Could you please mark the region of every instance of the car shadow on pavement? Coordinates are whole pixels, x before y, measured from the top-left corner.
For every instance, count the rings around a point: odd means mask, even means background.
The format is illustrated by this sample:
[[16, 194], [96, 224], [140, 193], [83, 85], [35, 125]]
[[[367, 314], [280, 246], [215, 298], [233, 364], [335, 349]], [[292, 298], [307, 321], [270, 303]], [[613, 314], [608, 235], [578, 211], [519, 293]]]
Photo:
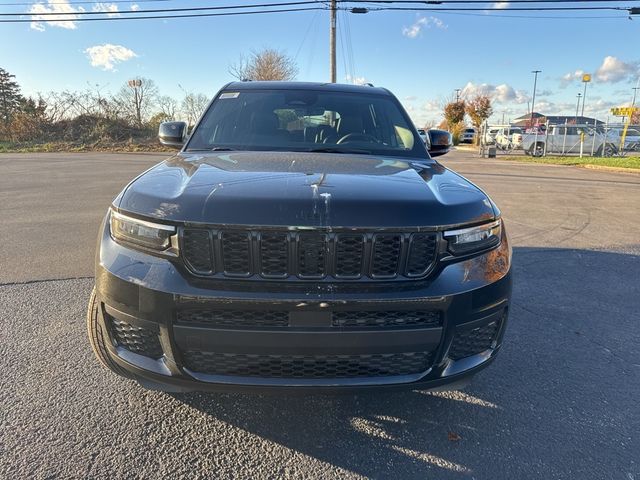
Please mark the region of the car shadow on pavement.
[[[640, 392], [640, 363], [632, 353], [640, 341], [638, 330], [640, 255], [569, 249], [515, 248], [514, 252], [514, 294], [505, 344], [497, 360], [462, 392], [426, 392], [414, 391], [329, 395], [301, 395], [171, 394], [173, 398], [204, 414], [344, 471], [375, 478], [490, 478], [552, 478], [562, 470], [579, 478], [605, 478], [613, 471], [623, 471], [640, 448], [632, 425], [639, 420], [634, 400]], [[296, 474], [292, 466], [283, 465], [281, 475]], [[584, 462], [584, 458], [605, 458], [607, 462]]]

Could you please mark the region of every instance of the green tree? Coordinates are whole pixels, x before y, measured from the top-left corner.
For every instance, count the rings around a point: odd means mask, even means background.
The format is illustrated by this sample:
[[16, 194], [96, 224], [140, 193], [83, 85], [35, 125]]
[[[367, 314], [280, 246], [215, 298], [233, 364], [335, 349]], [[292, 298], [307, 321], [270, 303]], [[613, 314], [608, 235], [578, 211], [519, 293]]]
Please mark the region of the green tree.
[[5, 129], [8, 127], [14, 114], [19, 111], [21, 103], [23, 99], [20, 93], [20, 88], [17, 82], [13, 79], [16, 77], [0, 67], [0, 119], [4, 125]]
[[36, 99], [30, 98], [21, 98], [18, 109], [12, 116], [8, 137], [15, 141], [38, 141], [43, 140], [46, 134], [48, 123], [46, 115], [47, 105], [45, 101], [41, 98]]

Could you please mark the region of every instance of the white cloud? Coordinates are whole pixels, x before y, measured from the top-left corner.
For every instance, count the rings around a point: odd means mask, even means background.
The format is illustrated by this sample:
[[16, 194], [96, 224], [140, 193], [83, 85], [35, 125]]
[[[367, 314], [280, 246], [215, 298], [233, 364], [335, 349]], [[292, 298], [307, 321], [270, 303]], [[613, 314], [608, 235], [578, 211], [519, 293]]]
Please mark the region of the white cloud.
[[638, 62], [631, 63], [627, 63], [613, 56], [605, 57], [601, 66], [597, 70], [595, 76], [596, 80], [606, 83], [616, 83], [627, 79], [640, 73], [640, 68]]
[[504, 9], [509, 7], [511, 2], [494, 2], [492, 6], [493, 8], [498, 9]]
[[346, 75], [345, 80], [349, 83], [356, 85], [365, 85], [369, 83], [371, 83], [364, 77], [353, 77], [350, 75]]
[[408, 112], [415, 125], [419, 127], [434, 126], [440, 123], [442, 119], [442, 109], [441, 102], [436, 99], [430, 99], [426, 101], [422, 101], [417, 97], [406, 97], [403, 102], [404, 107]]
[[134, 3], [135, 4], [131, 4], [131, 10], [136, 11], [140, 10], [140, 6], [139, 5]]
[[[32, 5], [28, 13], [31, 13], [31, 28], [40, 31], [45, 31], [45, 23], [50, 26], [73, 30], [77, 28], [75, 21], [60, 21], [63, 20], [75, 20], [79, 16], [75, 14], [86, 10], [82, 7], [75, 7], [70, 4], [68, 0], [47, 0], [47, 3], [39, 2]], [[43, 14], [56, 14], [54, 15], [41, 15]]]
[[92, 9], [95, 12], [100, 12], [107, 13], [107, 17], [116, 17], [120, 15], [118, 12], [118, 5], [114, 3], [107, 3], [99, 2], [94, 5]]
[[516, 90], [511, 86], [507, 84], [502, 84], [495, 86], [491, 84], [475, 84], [469, 81], [462, 90], [462, 96], [468, 99], [472, 98], [478, 95], [482, 95], [489, 96], [494, 102], [501, 103], [508, 103], [525, 104], [529, 99], [529, 95], [525, 92], [520, 90]]
[[87, 48], [84, 52], [90, 60], [92, 66], [101, 68], [106, 71], [113, 71], [116, 64], [129, 60], [137, 56], [137, 54], [131, 50], [121, 45], [104, 44]]
[[[613, 56], [608, 56], [604, 58], [602, 63], [593, 76], [593, 80], [602, 83], [615, 83], [631, 79], [640, 74], [640, 62], [625, 62]], [[586, 72], [580, 69], [573, 72], [569, 72], [560, 78], [560, 85], [563, 89], [570, 84], [576, 82], [581, 82], [583, 76]]]
[[409, 38], [415, 38], [419, 36], [423, 28], [430, 28], [447, 29], [448, 27], [442, 20], [436, 17], [431, 16], [427, 17], [423, 16], [419, 16], [417, 20], [409, 27], [403, 27], [402, 32], [403, 35]]
[[565, 88], [570, 84], [576, 81], [582, 81], [582, 78], [586, 71], [580, 69], [573, 72], [570, 72], [562, 76], [560, 80], [560, 84], [561, 88]]

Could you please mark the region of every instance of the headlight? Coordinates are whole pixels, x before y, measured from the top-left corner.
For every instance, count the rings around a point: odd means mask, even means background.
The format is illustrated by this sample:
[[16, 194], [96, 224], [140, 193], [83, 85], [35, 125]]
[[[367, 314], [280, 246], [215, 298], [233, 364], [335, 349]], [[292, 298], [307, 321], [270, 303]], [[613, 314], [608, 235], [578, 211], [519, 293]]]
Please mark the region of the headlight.
[[451, 253], [455, 255], [464, 255], [494, 247], [500, 243], [502, 228], [502, 221], [498, 220], [488, 224], [457, 230], [445, 231], [444, 236], [448, 243], [448, 248]]
[[154, 223], [137, 219], [123, 215], [112, 210], [110, 214], [110, 229], [112, 237], [116, 240], [160, 251], [168, 249], [171, 245], [171, 238], [176, 232], [176, 227]]

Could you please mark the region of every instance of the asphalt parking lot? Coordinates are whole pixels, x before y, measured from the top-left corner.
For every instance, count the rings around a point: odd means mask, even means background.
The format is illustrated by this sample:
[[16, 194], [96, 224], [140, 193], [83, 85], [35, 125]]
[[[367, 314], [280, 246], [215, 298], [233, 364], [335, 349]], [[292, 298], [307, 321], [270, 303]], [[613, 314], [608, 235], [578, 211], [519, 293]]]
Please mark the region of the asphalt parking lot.
[[0, 356], [0, 478], [365, 478], [548, 478], [640, 480], [640, 281], [640, 175], [474, 158], [471, 153], [453, 152], [441, 160], [485, 189], [502, 208], [514, 246], [514, 297], [506, 343], [495, 364], [481, 373], [464, 392], [294, 396], [276, 395], [193, 394], [175, 395], [145, 391], [132, 382], [113, 376], [95, 362], [85, 334], [85, 304], [92, 286], [92, 265], [98, 224], [113, 197], [129, 179], [161, 159], [161, 154], [0, 154]]

